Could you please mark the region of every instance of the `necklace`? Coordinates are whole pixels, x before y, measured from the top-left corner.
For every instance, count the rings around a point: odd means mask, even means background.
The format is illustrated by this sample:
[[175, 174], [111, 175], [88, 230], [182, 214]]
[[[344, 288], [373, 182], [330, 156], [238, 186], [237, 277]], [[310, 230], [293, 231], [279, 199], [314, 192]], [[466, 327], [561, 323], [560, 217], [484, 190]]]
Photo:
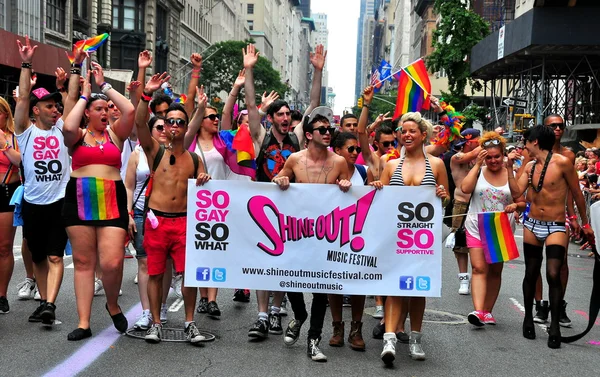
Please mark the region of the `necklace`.
[[533, 179], [533, 176], [537, 162], [538, 161], [535, 161], [530, 172], [529, 177], [529, 186], [537, 193], [539, 193], [542, 189], [544, 178], [550, 161], [552, 156], [552, 152], [550, 150], [548, 153], [540, 175], [537, 187], [534, 187], [532, 179]]
[[319, 183], [319, 180], [321, 175], [325, 169], [324, 170], [326, 161], [327, 163], [327, 157], [324, 161], [318, 176], [316, 180], [313, 182], [311, 182], [308, 172], [308, 159], [307, 161], [308, 156], [305, 157], [305, 162], [306, 172], [308, 183]]
[[102, 135], [102, 140], [98, 141], [95, 137], [92, 131], [88, 129], [87, 130], [87, 131], [92, 137], [96, 143], [99, 147], [100, 151], [103, 152], [104, 146], [103, 148], [103, 143], [104, 145], [106, 141], [105, 140], [104, 135]]

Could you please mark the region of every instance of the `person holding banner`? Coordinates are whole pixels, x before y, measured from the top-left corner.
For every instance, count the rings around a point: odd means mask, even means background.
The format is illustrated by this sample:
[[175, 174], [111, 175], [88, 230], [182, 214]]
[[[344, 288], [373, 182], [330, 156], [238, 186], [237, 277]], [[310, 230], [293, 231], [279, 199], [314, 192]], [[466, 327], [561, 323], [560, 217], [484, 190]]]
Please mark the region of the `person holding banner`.
[[[519, 256], [513, 234], [516, 226], [514, 212], [517, 210], [521, 211], [525, 209], [525, 201], [523, 197], [513, 198], [508, 183], [508, 176], [504, 167], [504, 160], [506, 141], [503, 137], [494, 132], [487, 132], [479, 140], [479, 145], [482, 149], [473, 149], [479, 152], [474, 166], [462, 181], [461, 192], [471, 197], [467, 216], [465, 220], [466, 238], [472, 265], [472, 298], [475, 311], [468, 314], [468, 319], [471, 324], [480, 327], [484, 325], [496, 325], [496, 320], [491, 313], [500, 291], [503, 263]], [[497, 248], [504, 248], [507, 253], [495, 253]], [[490, 216], [500, 219], [500, 221], [489, 221]]]
[[[525, 273], [523, 284], [525, 315], [523, 326], [523, 336], [528, 339], [535, 339], [536, 335], [532, 310], [537, 280], [539, 276], [543, 258], [543, 246], [546, 245], [547, 262], [546, 267], [549, 290], [551, 321], [549, 329], [548, 348], [560, 348], [561, 338], [559, 322], [563, 295], [560, 272], [565, 256], [568, 239], [565, 226], [565, 203], [570, 191], [578, 208], [585, 208], [585, 201], [579, 187], [578, 178], [571, 160], [567, 157], [552, 152], [555, 141], [555, 135], [552, 128], [543, 125], [539, 125], [528, 129], [524, 132], [525, 147], [533, 161], [527, 164], [522, 175], [516, 180], [512, 169], [514, 160], [520, 157], [517, 151], [510, 152], [506, 166], [509, 176], [509, 184], [513, 197], [517, 197], [527, 191], [527, 200], [530, 204], [529, 216], [524, 220], [524, 241]], [[585, 211], [580, 211], [583, 232], [587, 238], [593, 240], [594, 234]]]
[[[402, 146], [400, 158], [392, 160], [386, 163], [381, 176], [382, 185], [407, 186], [429, 186], [435, 188], [437, 196], [443, 200], [444, 206], [448, 204], [449, 196], [445, 188], [448, 184], [448, 178], [443, 161], [425, 151], [425, 146], [429, 143], [429, 139], [432, 134], [432, 125], [417, 112], [408, 112], [401, 117], [401, 142]], [[388, 296], [385, 305], [385, 330], [381, 357], [385, 364], [392, 364], [395, 358], [396, 329], [402, 314], [402, 306], [408, 305], [411, 327], [409, 340], [410, 356], [416, 360], [425, 360], [425, 354], [421, 345], [422, 335], [421, 331], [426, 301], [424, 297], [398, 297]]]

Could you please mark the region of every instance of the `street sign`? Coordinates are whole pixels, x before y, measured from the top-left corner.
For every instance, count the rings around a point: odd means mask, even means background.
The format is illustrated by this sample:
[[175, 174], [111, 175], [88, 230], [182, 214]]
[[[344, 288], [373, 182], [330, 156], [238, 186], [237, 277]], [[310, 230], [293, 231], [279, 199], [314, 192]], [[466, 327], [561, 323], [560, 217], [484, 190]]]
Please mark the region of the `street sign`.
[[502, 99], [502, 103], [507, 106], [511, 106], [524, 109], [527, 108], [528, 103], [524, 100], [520, 100], [512, 98], [507, 97]]

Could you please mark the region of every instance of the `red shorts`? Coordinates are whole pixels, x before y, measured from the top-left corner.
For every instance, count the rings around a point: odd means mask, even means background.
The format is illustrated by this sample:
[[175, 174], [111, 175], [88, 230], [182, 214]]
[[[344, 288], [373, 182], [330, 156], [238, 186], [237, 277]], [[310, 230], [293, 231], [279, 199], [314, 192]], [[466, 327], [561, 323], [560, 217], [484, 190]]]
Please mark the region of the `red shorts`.
[[145, 229], [143, 245], [147, 255], [147, 266], [149, 275], [159, 275], [164, 273], [166, 269], [166, 263], [169, 253], [172, 259], [174, 267], [177, 273], [183, 273], [185, 268], [186, 228], [186, 221], [187, 217], [185, 213], [181, 214], [170, 214], [153, 211], [157, 219], [159, 224], [156, 230], [152, 228], [149, 220], [145, 218]]

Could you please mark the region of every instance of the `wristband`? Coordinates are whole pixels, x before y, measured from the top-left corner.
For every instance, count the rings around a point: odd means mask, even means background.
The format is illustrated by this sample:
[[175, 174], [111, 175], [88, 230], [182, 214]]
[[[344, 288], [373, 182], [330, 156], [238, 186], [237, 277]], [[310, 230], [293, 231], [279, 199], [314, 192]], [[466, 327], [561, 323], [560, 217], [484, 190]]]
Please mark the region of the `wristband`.
[[106, 94], [111, 88], [112, 90], [112, 85], [106, 82], [100, 86], [100, 87], [103, 94]]
[[134, 217], [134, 210], [133, 209], [128, 212], [131, 217]]
[[363, 108], [366, 108], [370, 110], [370, 104], [363, 103]]
[[32, 64], [31, 63], [23, 62], [22, 63], [21, 67], [23, 68], [30, 69], [32, 68]]
[[571, 220], [576, 220], [579, 218], [575, 215], [571, 216], [569, 216], [568, 219]]
[[71, 68], [76, 68], [80, 69], [82, 68], [82, 64], [72, 63], [71, 66]]
[[152, 99], [152, 97], [143, 92], [141, 96], [141, 100], [146, 102], [150, 102]]
[[86, 96], [82, 95], [78, 98], [81, 99], [82, 99], [86, 101], [87, 103], [88, 99]]
[[586, 224], [581, 226], [582, 229], [590, 229], [591, 227], [589, 223]]
[[99, 87], [101, 90], [105, 85], [109, 84], [107, 82], [103, 82]]
[[81, 75], [81, 69], [79, 68], [72, 68], [70, 71], [71, 74], [80, 75]]
[[200, 75], [196, 75], [192, 74], [191, 78], [194, 78], [199, 79], [200, 77]]
[[191, 72], [194, 72], [199, 73], [201, 70], [201, 68], [195, 68], [191, 70], [193, 71]]

